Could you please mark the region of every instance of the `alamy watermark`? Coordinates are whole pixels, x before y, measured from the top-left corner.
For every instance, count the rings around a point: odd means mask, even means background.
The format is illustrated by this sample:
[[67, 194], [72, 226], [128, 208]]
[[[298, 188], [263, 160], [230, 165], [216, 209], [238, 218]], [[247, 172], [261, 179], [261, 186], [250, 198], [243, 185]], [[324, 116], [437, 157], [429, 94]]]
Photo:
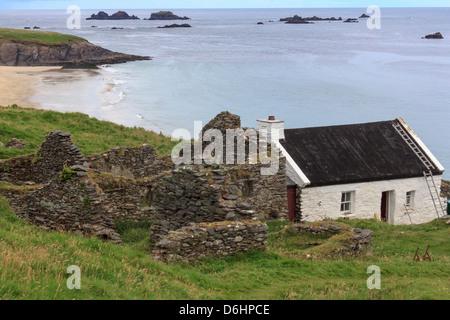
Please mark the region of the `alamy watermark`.
[[376, 289], [380, 290], [381, 288], [381, 271], [380, 267], [375, 265], [372, 265], [367, 268], [367, 273], [372, 275], [367, 279], [367, 288], [371, 290]]
[[72, 5], [67, 8], [66, 13], [70, 15], [67, 19], [66, 21], [66, 25], [69, 30], [77, 29], [81, 29], [81, 11], [80, 7], [75, 5]]
[[279, 138], [280, 131], [276, 129], [267, 130], [263, 129], [256, 130], [251, 128], [245, 130], [241, 128], [235, 129], [225, 129], [225, 137], [222, 131], [213, 128], [202, 132], [202, 121], [194, 121], [194, 136], [200, 138], [192, 144], [192, 136], [189, 130], [185, 129], [176, 129], [172, 134], [172, 141], [184, 140], [173, 148], [171, 155], [173, 163], [176, 165], [206, 164], [210, 165], [215, 164], [219, 165], [224, 164], [230, 165], [235, 164], [254, 164], [261, 163], [261, 175], [274, 175], [278, 172], [279, 166], [280, 150], [277, 142]]
[[372, 5], [367, 8], [366, 12], [369, 16], [366, 23], [367, 23], [367, 28], [371, 30], [377, 29], [377, 30], [381, 29], [381, 10], [380, 6]]
[[70, 276], [67, 280], [67, 288], [70, 290], [77, 289], [81, 289], [81, 271], [80, 267], [75, 265], [72, 265], [67, 268], [67, 273], [71, 275]]

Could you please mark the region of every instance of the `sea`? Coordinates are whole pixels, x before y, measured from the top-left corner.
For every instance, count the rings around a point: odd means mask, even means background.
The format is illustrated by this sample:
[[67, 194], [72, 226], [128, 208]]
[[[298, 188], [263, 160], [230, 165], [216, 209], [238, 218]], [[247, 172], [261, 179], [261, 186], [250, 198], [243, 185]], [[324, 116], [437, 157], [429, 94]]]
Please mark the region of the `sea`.
[[[223, 110], [240, 115], [243, 126], [254, 127], [257, 120], [272, 116], [285, 121], [285, 128], [297, 128], [360, 123], [390, 120], [400, 117], [405, 120], [446, 168], [450, 167], [450, 8], [381, 8], [380, 29], [369, 29], [365, 19], [352, 23], [320, 21], [313, 24], [286, 24], [278, 20], [292, 15], [327, 17], [357, 18], [366, 12], [366, 8], [288, 9], [173, 9], [176, 15], [191, 17], [189, 21], [153, 21], [143, 20], [161, 9], [124, 10], [142, 20], [113, 21], [84, 20], [100, 10], [81, 10], [81, 29], [67, 29], [67, 20], [70, 15], [64, 10], [0, 11], [0, 27], [19, 28], [39, 26], [42, 31], [54, 31], [80, 36], [99, 46], [123, 53], [151, 56], [154, 60], [102, 66], [97, 70], [69, 70], [49, 71], [35, 87], [36, 93], [29, 102], [39, 103], [43, 109], [81, 112], [97, 118], [129, 126], [141, 127], [170, 135], [176, 129], [183, 128], [193, 132], [195, 120], [206, 123]], [[193, 28], [160, 29], [156, 27], [173, 23], [189, 23]], [[422, 39], [425, 35], [440, 31], [446, 39], [440, 40]], [[118, 10], [103, 10], [111, 14]], [[444, 175], [448, 180], [450, 173]]]

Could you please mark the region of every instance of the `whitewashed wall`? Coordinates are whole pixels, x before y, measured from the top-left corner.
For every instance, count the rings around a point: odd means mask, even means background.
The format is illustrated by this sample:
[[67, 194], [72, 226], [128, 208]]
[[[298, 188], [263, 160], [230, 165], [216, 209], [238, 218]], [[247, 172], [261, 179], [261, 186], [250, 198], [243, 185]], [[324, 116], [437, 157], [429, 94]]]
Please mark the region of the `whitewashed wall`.
[[[351, 218], [369, 219], [374, 217], [375, 212], [381, 217], [380, 211], [382, 192], [387, 191], [392, 191], [391, 204], [389, 222], [393, 224], [411, 224], [409, 217], [405, 212], [406, 193], [409, 191], [415, 191], [413, 209], [410, 213], [413, 224], [425, 223], [438, 218], [424, 177], [413, 178], [338, 185], [315, 187], [308, 187], [302, 190], [301, 200], [302, 220], [308, 222], [326, 219], [336, 219], [342, 217], [342, 213], [340, 211], [341, 197], [342, 192], [354, 191], [353, 209]], [[441, 182], [441, 176], [435, 176], [436, 187], [440, 190]]]

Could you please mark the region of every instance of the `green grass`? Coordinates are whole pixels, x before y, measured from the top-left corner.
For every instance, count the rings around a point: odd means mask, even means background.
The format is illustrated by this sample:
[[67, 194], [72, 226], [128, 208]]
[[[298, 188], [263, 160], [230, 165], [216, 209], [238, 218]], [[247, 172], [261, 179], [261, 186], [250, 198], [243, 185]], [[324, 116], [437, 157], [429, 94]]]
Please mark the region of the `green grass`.
[[140, 128], [131, 128], [104, 121], [100, 121], [96, 119], [80, 113], [62, 113], [50, 111], [38, 110], [18, 107], [14, 105], [10, 107], [0, 107], [0, 142], [5, 144], [13, 138], [23, 139], [26, 146], [24, 150], [4, 148], [0, 148], [0, 159], [6, 159], [22, 155], [34, 153], [38, 150], [47, 133], [54, 130], [69, 131], [72, 135], [72, 139], [77, 146], [87, 155], [106, 151], [114, 147], [121, 146], [140, 146], [145, 143], [157, 147], [159, 155], [169, 155], [176, 142], [171, 141], [170, 137]]
[[[148, 224], [144, 227], [128, 221], [118, 226], [124, 238], [124, 243], [120, 245], [102, 242], [94, 238], [86, 238], [64, 233], [43, 231], [20, 220], [13, 213], [4, 199], [0, 197], [0, 299], [450, 299], [450, 279], [448, 275], [450, 264], [450, 254], [448, 246], [449, 226], [442, 220], [419, 226], [392, 226], [372, 220], [354, 220], [345, 222], [355, 227], [370, 228], [375, 231], [373, 235], [373, 256], [316, 260], [305, 260], [301, 248], [296, 247], [295, 236], [285, 241], [277, 236], [277, 231], [282, 230], [287, 223], [269, 222], [271, 232], [269, 249], [265, 252], [253, 252], [219, 260], [208, 259], [192, 264], [166, 265], [154, 262], [149, 256]], [[66, 288], [67, 275], [66, 270], [69, 265], [81, 266], [81, 290], [70, 290]], [[369, 275], [365, 272], [370, 265], [378, 265], [381, 269], [381, 290], [367, 290], [366, 282]], [[433, 262], [413, 262], [413, 256], [418, 245], [423, 252], [428, 244]]]
[[24, 30], [18, 29], [0, 28], [0, 42], [3, 40], [12, 40], [24, 42], [30, 42], [48, 45], [67, 44], [75, 42], [84, 41], [88, 41], [80, 37], [53, 32], [44, 31]]

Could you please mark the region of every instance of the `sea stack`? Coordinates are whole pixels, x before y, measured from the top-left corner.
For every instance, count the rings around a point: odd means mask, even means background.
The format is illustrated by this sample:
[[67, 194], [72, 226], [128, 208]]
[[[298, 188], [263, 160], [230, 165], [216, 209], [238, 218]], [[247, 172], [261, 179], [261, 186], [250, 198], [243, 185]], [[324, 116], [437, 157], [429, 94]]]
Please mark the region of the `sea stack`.
[[191, 25], [187, 24], [172, 24], [170, 25], [160, 26], [157, 28], [191, 28]]
[[312, 22], [309, 22], [301, 17], [302, 16], [295, 15], [292, 17], [282, 18], [279, 20], [288, 24], [309, 24]]
[[143, 19], [146, 20], [189, 20], [190, 18], [185, 16], [183, 17], [178, 16], [173, 13], [174, 12], [168, 11], [159, 11], [161, 12], [153, 13], [152, 13], [149, 19]]
[[130, 16], [127, 12], [123, 11], [119, 11], [110, 16], [105, 12], [101, 11], [97, 14], [92, 14], [91, 17], [85, 19], [88, 20], [139, 20], [139, 18], [138, 17], [134, 15]]
[[439, 32], [435, 32], [437, 33], [427, 35], [427, 36], [421, 38], [424, 39], [444, 39], [443, 35]]

